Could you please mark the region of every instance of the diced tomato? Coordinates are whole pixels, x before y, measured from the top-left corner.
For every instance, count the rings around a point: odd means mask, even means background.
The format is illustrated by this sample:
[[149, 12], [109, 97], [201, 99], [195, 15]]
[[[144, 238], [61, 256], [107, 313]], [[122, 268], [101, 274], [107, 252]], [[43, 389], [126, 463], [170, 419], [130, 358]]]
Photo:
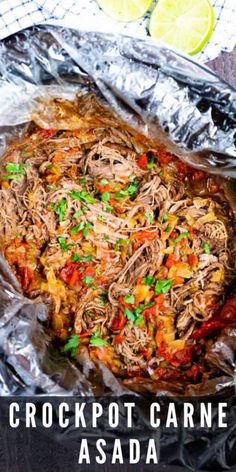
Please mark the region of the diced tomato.
[[122, 330], [126, 323], [127, 321], [127, 319], [121, 310], [118, 315], [113, 319], [111, 327], [113, 331], [118, 331]]
[[156, 156], [158, 160], [162, 165], [166, 165], [176, 160], [176, 157], [170, 153], [166, 151], [162, 150], [161, 150], [154, 153]]
[[200, 182], [206, 178], [206, 173], [200, 170], [193, 170], [192, 176], [192, 180], [195, 182]]
[[30, 285], [34, 278], [34, 275], [32, 269], [26, 266], [22, 266], [24, 267], [18, 267], [17, 270], [17, 275], [19, 279], [23, 290], [26, 291], [28, 290]]
[[171, 255], [168, 255], [165, 265], [168, 269], [169, 269], [176, 264], [177, 261], [174, 255], [173, 254], [169, 254]]
[[224, 323], [224, 326], [228, 326], [236, 328], [236, 295], [227, 300], [223, 307], [219, 313], [215, 318], [216, 318]]
[[174, 351], [175, 352], [166, 352], [166, 354], [165, 359], [171, 364], [176, 367], [180, 367], [181, 365], [185, 365], [190, 363], [192, 360], [194, 351], [193, 346], [188, 346], [183, 349]]
[[187, 369], [186, 375], [187, 377], [193, 379], [195, 383], [196, 381], [200, 371], [200, 369], [199, 365], [194, 364], [188, 371]]
[[70, 263], [66, 266], [60, 271], [60, 276], [62, 280], [66, 283], [71, 286], [75, 286], [76, 283], [81, 279], [81, 275], [78, 271], [78, 263], [74, 262], [76, 263]]
[[176, 163], [176, 167], [178, 171], [178, 176], [180, 179], [184, 179], [191, 171], [191, 169], [189, 165], [184, 162], [177, 160]]
[[173, 286], [180, 285], [184, 283], [184, 278], [179, 276], [178, 276], [174, 278], [173, 282]]
[[135, 235], [134, 237], [140, 242], [143, 242], [153, 240], [156, 236], [156, 231], [148, 232], [150, 231], [138, 231]]
[[160, 329], [158, 329], [155, 337], [156, 344], [159, 348], [160, 344], [161, 346], [163, 342], [163, 331]]
[[147, 154], [143, 153], [144, 154], [139, 155], [137, 161], [138, 166], [143, 170], [147, 170], [148, 161], [148, 157]]
[[123, 335], [119, 334], [115, 336], [113, 340], [113, 343], [117, 345], [119, 344], [123, 344], [122, 343], [124, 339]]
[[40, 129], [40, 134], [44, 139], [48, 139], [54, 135], [55, 134], [55, 130], [53, 129], [42, 129], [41, 131]]
[[155, 379], [159, 380], [170, 381], [177, 380], [180, 376], [181, 375], [179, 371], [175, 370], [176, 369], [168, 368], [159, 367], [155, 370], [154, 375]]
[[194, 254], [190, 254], [188, 257], [188, 262], [191, 267], [196, 266], [198, 263], [198, 256]]
[[158, 307], [161, 307], [163, 304], [165, 300], [165, 295], [163, 294], [161, 294], [156, 297], [155, 298], [155, 302]]

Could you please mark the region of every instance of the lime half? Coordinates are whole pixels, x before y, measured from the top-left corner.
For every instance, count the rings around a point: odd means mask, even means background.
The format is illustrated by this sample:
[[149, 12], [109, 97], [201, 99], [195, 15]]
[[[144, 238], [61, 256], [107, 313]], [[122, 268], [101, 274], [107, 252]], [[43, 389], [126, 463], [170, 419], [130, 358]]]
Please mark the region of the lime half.
[[97, 0], [98, 4], [107, 15], [118, 21], [124, 22], [128, 22], [133, 21], [145, 15], [148, 10], [153, 2], [153, 0]]
[[166, 44], [188, 54], [193, 55], [201, 51], [212, 35], [215, 20], [213, 7], [208, 0], [159, 0], [150, 18], [149, 29], [150, 35], [154, 38], [162, 41]]

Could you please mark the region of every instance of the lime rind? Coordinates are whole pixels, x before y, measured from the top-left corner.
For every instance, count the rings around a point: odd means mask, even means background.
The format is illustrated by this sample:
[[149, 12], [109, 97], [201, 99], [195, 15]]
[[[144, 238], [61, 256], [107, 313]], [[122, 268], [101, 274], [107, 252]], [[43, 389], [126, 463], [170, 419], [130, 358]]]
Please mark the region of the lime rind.
[[114, 20], [121, 22], [129, 22], [134, 21], [144, 16], [149, 10], [154, 0], [97, 0], [98, 5], [103, 11], [103, 12]]
[[[194, 55], [201, 51], [212, 35], [214, 29], [215, 21], [214, 9], [208, 0], [180, 0], [177, 2], [173, 2], [173, 0], [159, 0], [151, 15], [149, 23], [149, 33], [153, 39], [158, 39], [169, 46], [179, 50], [190, 55]], [[181, 10], [181, 18], [185, 20], [185, 24], [182, 25], [182, 28], [176, 26], [176, 22], [180, 15]], [[184, 12], [180, 8], [184, 6], [189, 5]], [[193, 7], [189, 6], [193, 1]]]

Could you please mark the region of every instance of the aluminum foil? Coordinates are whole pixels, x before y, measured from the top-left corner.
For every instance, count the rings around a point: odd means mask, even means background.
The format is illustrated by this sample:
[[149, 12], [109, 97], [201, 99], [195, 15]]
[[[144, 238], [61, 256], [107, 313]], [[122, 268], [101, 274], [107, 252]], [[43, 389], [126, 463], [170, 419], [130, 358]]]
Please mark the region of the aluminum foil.
[[[63, 28], [47, 26], [29, 29], [7, 39], [0, 44], [0, 152], [3, 153], [9, 141], [19, 136], [25, 124], [37, 116], [41, 116], [42, 126], [53, 127], [47, 114], [41, 115], [43, 103], [53, 97], [73, 98], [77, 92], [93, 91], [104, 105], [109, 107], [129, 125], [145, 134], [152, 140], [162, 142], [183, 160], [196, 167], [230, 178], [232, 202], [235, 197], [236, 155], [236, 91], [207, 69], [180, 55], [162, 46], [158, 46], [150, 41], [108, 34], [79, 32]], [[36, 301], [32, 302], [22, 295], [18, 283], [3, 258], [0, 258], [0, 395], [48, 394], [53, 395], [82, 395], [125, 394], [129, 391], [194, 395], [212, 394], [235, 385], [235, 329], [225, 330], [213, 344], [208, 354], [208, 361], [218, 369], [217, 377], [201, 385], [191, 386], [184, 390], [181, 386], [145, 380], [137, 385], [133, 382], [128, 385], [121, 384], [103, 364], [94, 365], [89, 359], [87, 352], [83, 351], [75, 365], [53, 349], [44, 329], [44, 322], [47, 317], [47, 307]]]

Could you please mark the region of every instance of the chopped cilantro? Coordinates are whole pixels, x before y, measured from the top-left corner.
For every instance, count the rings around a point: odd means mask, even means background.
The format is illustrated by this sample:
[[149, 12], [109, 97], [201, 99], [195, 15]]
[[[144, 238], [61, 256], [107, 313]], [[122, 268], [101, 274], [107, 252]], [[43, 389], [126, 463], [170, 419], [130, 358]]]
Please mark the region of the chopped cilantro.
[[85, 184], [87, 180], [85, 176], [81, 178], [80, 179], [80, 184]]
[[126, 187], [118, 192], [115, 193], [115, 197], [118, 201], [123, 199], [123, 198], [132, 196], [136, 194], [138, 189], [138, 184], [134, 182], [129, 184]]
[[109, 205], [105, 205], [104, 207], [104, 211], [108, 212], [109, 213], [113, 211], [113, 207]]
[[96, 201], [94, 197], [86, 191], [84, 190], [80, 191], [74, 191], [70, 192], [69, 196], [73, 199], [83, 201], [87, 203], [92, 204]]
[[144, 215], [147, 220], [149, 223], [149, 224], [153, 224], [154, 223], [154, 219], [151, 213], [145, 213], [145, 215]]
[[208, 243], [204, 242], [203, 245], [203, 249], [205, 253], [206, 254], [210, 254], [210, 247]]
[[130, 294], [131, 295], [127, 295], [124, 297], [124, 301], [128, 304], [134, 304], [135, 300], [135, 299], [134, 295]]
[[148, 168], [150, 170], [154, 168], [155, 164], [155, 159], [154, 155], [151, 155], [148, 159], [147, 169]]
[[74, 255], [73, 253], [72, 260], [74, 262], [81, 262], [86, 263], [92, 260], [93, 258], [93, 256], [91, 255], [84, 256], [80, 256], [80, 255], [75, 253]]
[[56, 210], [55, 211], [59, 218], [59, 222], [63, 222], [65, 219], [66, 212], [68, 207], [68, 204], [65, 198], [62, 198], [58, 203], [56, 206]]
[[8, 174], [13, 174], [24, 175], [26, 173], [25, 169], [25, 165], [21, 163], [16, 163], [8, 162], [5, 166], [6, 172], [10, 173]]
[[139, 326], [143, 320], [143, 316], [142, 315], [138, 315], [136, 318], [135, 323], [135, 325]]
[[79, 344], [80, 344], [80, 339], [78, 335], [77, 334], [73, 334], [66, 344], [64, 346], [62, 350], [64, 351], [62, 352], [70, 352], [71, 356], [76, 356]]
[[90, 230], [92, 226], [93, 225], [89, 222], [88, 221], [85, 225], [83, 232], [83, 236], [86, 237], [87, 237], [87, 234], [88, 236]]
[[67, 244], [66, 239], [64, 236], [60, 236], [56, 239], [58, 239], [59, 244], [62, 251], [67, 251], [71, 245], [69, 244]]
[[135, 321], [135, 314], [127, 308], [124, 309], [124, 314], [128, 319], [130, 321]]
[[171, 279], [162, 279], [164, 280], [159, 280], [156, 282], [155, 289], [155, 293], [156, 295], [163, 294], [167, 293], [170, 289], [173, 283], [173, 280]]
[[175, 244], [179, 242], [183, 239], [189, 236], [189, 232], [184, 232], [180, 234], [174, 241]]
[[108, 184], [109, 183], [107, 179], [106, 178], [102, 178], [99, 182], [99, 185], [103, 186]]
[[84, 210], [80, 209], [73, 214], [73, 219], [76, 219], [83, 215], [83, 211]]
[[143, 278], [143, 283], [150, 286], [154, 285], [156, 280], [155, 277], [151, 276], [152, 275], [147, 275], [147, 276]]
[[99, 347], [107, 345], [107, 340], [100, 337], [100, 334], [97, 330], [90, 338], [90, 342], [89, 342], [91, 346], [95, 347]]
[[104, 192], [101, 196], [101, 200], [104, 202], [108, 202], [110, 199], [110, 193], [108, 192]]
[[86, 276], [85, 278], [84, 276], [83, 282], [88, 286], [92, 285], [93, 281], [94, 283], [94, 278], [90, 276]]
[[78, 224], [80, 225], [77, 225], [71, 229], [69, 231], [71, 235], [74, 235], [81, 231], [82, 231], [85, 226], [85, 222], [83, 221], [82, 221]]

